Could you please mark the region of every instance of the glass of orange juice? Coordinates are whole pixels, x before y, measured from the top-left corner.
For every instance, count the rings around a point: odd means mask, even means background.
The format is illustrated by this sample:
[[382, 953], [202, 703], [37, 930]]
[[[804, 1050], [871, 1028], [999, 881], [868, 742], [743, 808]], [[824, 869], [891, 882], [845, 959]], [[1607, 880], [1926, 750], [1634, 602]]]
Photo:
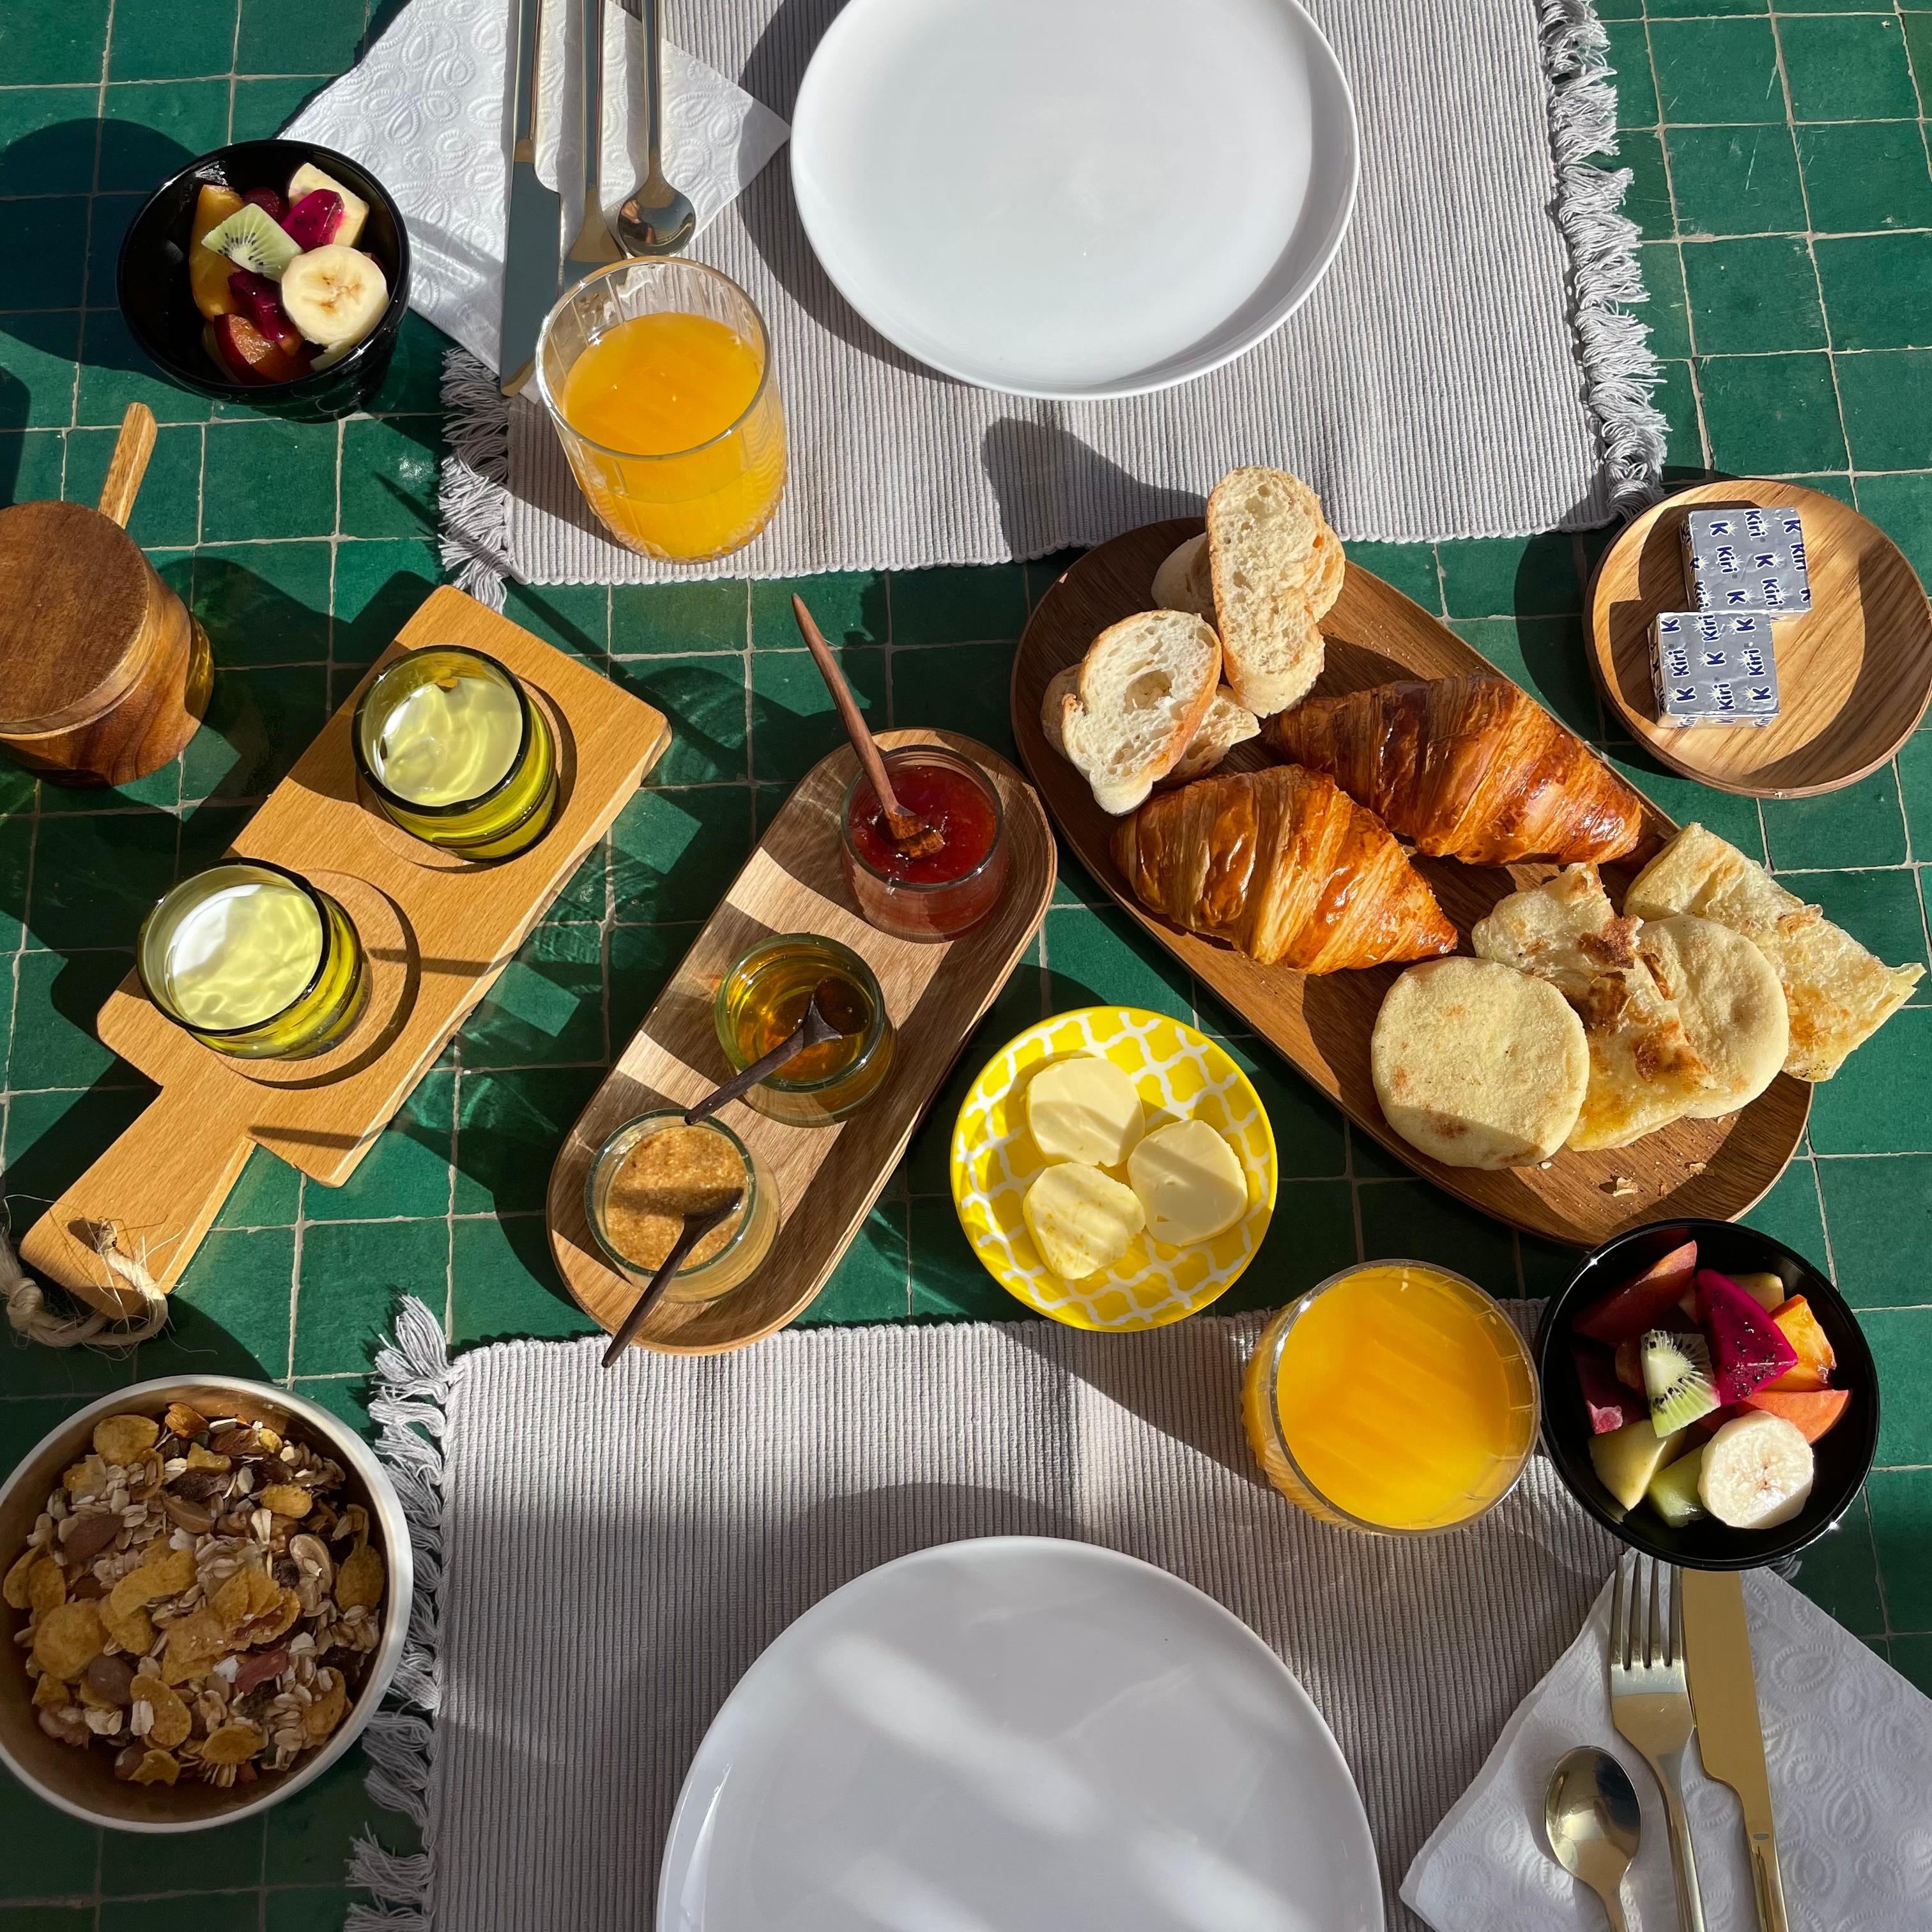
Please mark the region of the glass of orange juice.
[[536, 380], [578, 481], [592, 508], [622, 544], [647, 555], [673, 562], [704, 562], [738, 549], [762, 530], [777, 507], [786, 481], [786, 439], [765, 326], [750, 297], [728, 276], [692, 261], [667, 259], [622, 261], [596, 272], [566, 292], [544, 322], [536, 353]]
[[1472, 1282], [1431, 1264], [1396, 1259], [1353, 1267], [1331, 1276], [1279, 1312], [1263, 1333], [1246, 1366], [1243, 1414], [1250, 1441], [1269, 1481], [1306, 1510], [1322, 1519], [1378, 1534], [1426, 1534], [1462, 1526], [1485, 1514], [1514, 1488], [1534, 1446], [1540, 1417], [1538, 1383], [1528, 1349], [1496, 1302]]

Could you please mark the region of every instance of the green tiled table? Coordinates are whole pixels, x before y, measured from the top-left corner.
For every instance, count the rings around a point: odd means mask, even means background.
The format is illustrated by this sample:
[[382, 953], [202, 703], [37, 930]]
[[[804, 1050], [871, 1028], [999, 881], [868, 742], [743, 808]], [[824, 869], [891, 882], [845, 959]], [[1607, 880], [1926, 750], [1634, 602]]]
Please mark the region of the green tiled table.
[[[133, 529], [208, 628], [221, 671], [211, 719], [178, 764], [117, 795], [62, 793], [0, 766], [0, 942], [11, 982], [1, 1010], [6, 1203], [18, 1232], [146, 1102], [145, 1083], [97, 1044], [92, 1016], [125, 968], [139, 913], [168, 881], [216, 854], [439, 574], [434, 529], [441, 338], [412, 318], [376, 414], [334, 427], [289, 428], [182, 394], [146, 373], [113, 309], [114, 250], [141, 191], [200, 151], [274, 130], [394, 10], [346, 0], [4, 0], [0, 24], [0, 500], [96, 495], [124, 404], [146, 400], [164, 427]], [[0, 1347], [0, 1466], [86, 1396], [171, 1369], [227, 1370], [292, 1384], [356, 1419], [372, 1343], [399, 1288], [439, 1306], [456, 1341], [586, 1330], [548, 1267], [541, 1204], [551, 1151], [682, 950], [758, 825], [838, 734], [820, 684], [792, 632], [784, 584], [707, 584], [660, 590], [515, 591], [509, 614], [666, 710], [676, 736], [665, 761], [347, 1187], [320, 1189], [259, 1152], [176, 1296], [172, 1328], [130, 1360]], [[1856, 502], [1932, 577], [1932, 13], [1857, 0], [1599, 0], [1611, 33], [1676, 474], [1720, 468], [1792, 477]], [[1816, 1098], [1809, 1144], [1753, 1220], [1826, 1262], [1864, 1316], [1886, 1386], [1879, 1472], [1842, 1531], [1806, 1561], [1800, 1585], [1932, 1690], [1932, 983]], [[1562, 536], [1352, 551], [1527, 682], [1682, 820], [1699, 817], [1772, 866], [1892, 963], [1928, 957], [1918, 844], [1932, 857], [1932, 730], [1879, 774], [1828, 798], [1766, 806], [1700, 790], [1606, 739], [1580, 644], [1580, 585], [1598, 540]], [[1437, 1256], [1505, 1293], [1539, 1294], [1563, 1276], [1567, 1256], [1476, 1216], [1391, 1163], [1107, 910], [1070, 862], [1040, 940], [964, 1059], [1047, 1012], [1101, 994], [1199, 1018], [1256, 1072], [1275, 1121], [1294, 1240], [1276, 1244], [1224, 1306], [1273, 1304], [1359, 1254]], [[399, 1845], [408, 1827], [368, 1806], [352, 1759], [319, 1791], [234, 1831], [164, 1842], [91, 1832], [0, 1786], [0, 1932], [304, 1932], [341, 1924], [346, 1844], [364, 1823]], [[1057, 564], [815, 580], [811, 602], [874, 717], [892, 724], [942, 718], [1011, 751], [1004, 698], [1013, 641]], [[963, 1245], [947, 1198], [944, 1146], [962, 1072], [810, 1319], [1016, 1317]]]

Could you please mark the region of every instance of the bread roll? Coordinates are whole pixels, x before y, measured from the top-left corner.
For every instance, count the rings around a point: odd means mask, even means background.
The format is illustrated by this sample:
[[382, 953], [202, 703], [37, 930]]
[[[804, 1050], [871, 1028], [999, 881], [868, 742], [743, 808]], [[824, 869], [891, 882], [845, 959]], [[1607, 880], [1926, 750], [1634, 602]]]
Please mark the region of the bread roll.
[[1717, 1084], [1685, 1108], [1690, 1118], [1714, 1118], [1733, 1112], [1753, 1100], [1769, 1085], [1784, 1064], [1790, 1041], [1786, 998], [1771, 963], [1750, 940], [1712, 920], [1686, 914], [1644, 922], [1638, 930], [1638, 949], [1666, 994], [1674, 1001], [1693, 1048]]

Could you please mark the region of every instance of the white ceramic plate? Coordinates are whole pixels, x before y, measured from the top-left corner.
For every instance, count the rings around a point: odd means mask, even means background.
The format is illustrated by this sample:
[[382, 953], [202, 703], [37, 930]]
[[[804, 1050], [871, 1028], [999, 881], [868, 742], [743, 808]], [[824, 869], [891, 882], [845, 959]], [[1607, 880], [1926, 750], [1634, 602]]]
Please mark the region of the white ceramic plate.
[[1133, 1559], [1080, 1543], [1009, 1537], [946, 1545], [888, 1563], [835, 1592], [789, 1627], [739, 1683], [700, 1746], [674, 1814], [660, 1882], [657, 1932], [1381, 1932], [1381, 1892], [1366, 1820], [1344, 1760], [1320, 1715], [1279, 1658], [1238, 1620], [1186, 1583]]
[[796, 198], [808, 236], [832, 282], [867, 322], [915, 358], [970, 383], [1016, 394], [1072, 400], [1146, 392], [1202, 375], [1250, 348], [1284, 320], [1321, 280], [1346, 229], [1357, 184], [1359, 142], [1349, 88], [1330, 48], [1298, 0], [849, 0], [816, 49], [796, 101], [790, 150]]

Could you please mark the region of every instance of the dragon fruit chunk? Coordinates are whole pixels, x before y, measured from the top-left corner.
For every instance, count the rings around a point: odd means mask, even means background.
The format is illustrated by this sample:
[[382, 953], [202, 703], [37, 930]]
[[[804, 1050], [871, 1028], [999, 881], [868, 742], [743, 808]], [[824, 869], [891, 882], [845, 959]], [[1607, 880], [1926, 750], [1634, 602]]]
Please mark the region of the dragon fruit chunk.
[[284, 227], [305, 252], [332, 243], [344, 221], [344, 204], [341, 196], [333, 191], [318, 189], [305, 194], [290, 208], [284, 220]]
[[1645, 1394], [1622, 1385], [1610, 1371], [1609, 1362], [1602, 1352], [1585, 1344], [1573, 1343], [1573, 1352], [1579, 1384], [1593, 1434], [1604, 1434], [1647, 1416], [1648, 1412]]
[[288, 210], [283, 198], [274, 189], [260, 188], [248, 190], [242, 196], [244, 203], [260, 206], [273, 220], [282, 223]]
[[230, 275], [230, 290], [262, 334], [291, 354], [301, 346], [301, 338], [284, 310], [275, 283], [251, 271], [241, 270]]
[[1754, 1297], [1724, 1274], [1701, 1268], [1696, 1275], [1699, 1316], [1711, 1345], [1714, 1388], [1722, 1404], [1738, 1403], [1796, 1365], [1797, 1352]]

